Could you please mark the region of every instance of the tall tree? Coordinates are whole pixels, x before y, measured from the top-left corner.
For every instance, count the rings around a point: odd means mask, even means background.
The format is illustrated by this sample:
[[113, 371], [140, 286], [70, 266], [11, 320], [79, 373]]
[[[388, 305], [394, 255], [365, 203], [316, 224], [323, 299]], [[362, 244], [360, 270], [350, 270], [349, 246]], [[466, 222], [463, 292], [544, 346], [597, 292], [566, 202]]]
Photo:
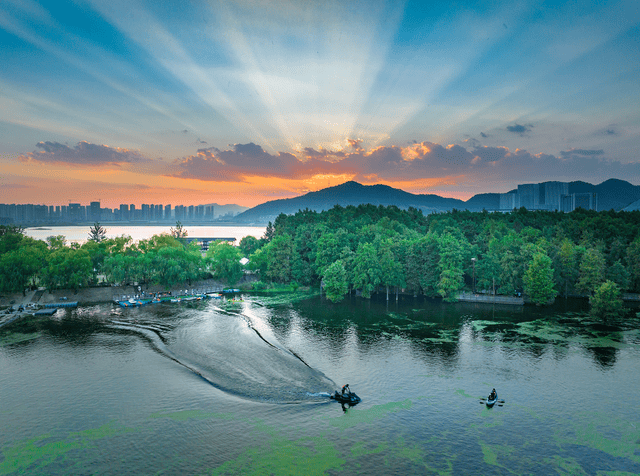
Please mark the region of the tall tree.
[[552, 261], [545, 253], [536, 252], [524, 276], [524, 291], [529, 297], [531, 301], [537, 305], [541, 305], [546, 304], [554, 298], [557, 294], [554, 285], [554, 271], [552, 268]]
[[254, 253], [260, 248], [260, 243], [258, 239], [253, 236], [249, 235], [242, 238], [239, 243], [239, 248], [243, 256], [247, 257]]
[[631, 277], [631, 289], [635, 292], [640, 292], [640, 234], [630, 244], [627, 250], [627, 262], [629, 269]]
[[580, 276], [576, 288], [579, 292], [591, 295], [605, 280], [605, 259], [601, 252], [596, 248], [589, 248], [583, 256], [580, 265]]
[[228, 243], [219, 243], [214, 246], [210, 247], [206, 256], [210, 261], [213, 268], [215, 277], [226, 281], [230, 284], [235, 284], [243, 277], [243, 271], [240, 262], [240, 250], [236, 247]]
[[624, 305], [620, 295], [620, 291], [618, 287], [614, 282], [608, 280], [598, 286], [594, 294], [590, 299], [590, 303], [591, 307], [590, 312], [594, 317], [598, 317], [604, 319], [614, 318], [619, 316], [624, 313]]
[[361, 243], [358, 248], [354, 257], [353, 276], [353, 283], [356, 289], [360, 289], [364, 298], [370, 298], [372, 293], [380, 283], [381, 279], [381, 271], [377, 253], [372, 243]]
[[624, 265], [622, 264], [621, 260], [618, 260], [606, 269], [606, 279], [612, 281], [617, 284], [621, 292], [625, 292], [629, 289], [630, 283], [630, 274]]
[[347, 275], [343, 262], [338, 260], [331, 264], [325, 271], [323, 278], [324, 287], [327, 298], [334, 302], [339, 302], [343, 299], [348, 290]]
[[180, 221], [177, 221], [176, 224], [175, 228], [170, 228], [170, 233], [174, 238], [179, 239], [185, 238], [188, 236], [188, 232], [183, 227], [183, 226]]
[[449, 232], [445, 232], [440, 236], [439, 245], [439, 249], [440, 259], [438, 267], [440, 272], [437, 288], [438, 293], [442, 296], [445, 301], [451, 302], [456, 300], [458, 291], [463, 288], [463, 271], [462, 266], [463, 254], [461, 244], [459, 240]]
[[291, 277], [291, 272], [293, 249], [293, 242], [292, 238], [288, 233], [274, 237], [268, 245], [268, 260], [267, 277], [276, 282], [285, 283], [290, 281]]
[[106, 237], [106, 229], [97, 222], [89, 229], [88, 240], [98, 243], [102, 242]]

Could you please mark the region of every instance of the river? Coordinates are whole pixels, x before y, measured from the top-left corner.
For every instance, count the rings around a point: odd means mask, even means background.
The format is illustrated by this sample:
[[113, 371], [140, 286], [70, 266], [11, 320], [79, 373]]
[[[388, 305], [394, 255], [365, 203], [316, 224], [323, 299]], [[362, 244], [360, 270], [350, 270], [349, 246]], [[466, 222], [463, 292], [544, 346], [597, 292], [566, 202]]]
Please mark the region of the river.
[[[218, 226], [184, 225], [183, 227], [190, 237], [204, 237], [235, 238], [237, 245], [244, 236], [252, 236], [259, 238], [263, 236], [266, 228], [253, 226]], [[91, 225], [79, 225], [75, 226], [46, 226], [25, 228], [24, 234], [38, 240], [44, 240], [48, 237], [61, 235], [66, 237], [67, 241], [83, 243], [87, 241]], [[125, 235], [131, 236], [134, 241], [148, 239], [155, 235], [170, 233], [170, 229], [176, 224], [160, 225], [151, 225], [129, 226], [103, 224], [107, 238], [113, 238]]]
[[[354, 298], [335, 305], [319, 296], [246, 294], [242, 301], [212, 300], [192, 303], [156, 304], [130, 310], [107, 304], [60, 310], [52, 317], [25, 318], [0, 328], [0, 474], [340, 474], [640, 474], [640, 416], [639, 409], [640, 325], [636, 317], [604, 325], [590, 319], [584, 303], [559, 301], [553, 308], [501, 307], [464, 303], [450, 304], [401, 296], [400, 302]], [[358, 405], [344, 409], [326, 395], [346, 383], [363, 399]], [[495, 387], [504, 403], [488, 408], [481, 399]]]

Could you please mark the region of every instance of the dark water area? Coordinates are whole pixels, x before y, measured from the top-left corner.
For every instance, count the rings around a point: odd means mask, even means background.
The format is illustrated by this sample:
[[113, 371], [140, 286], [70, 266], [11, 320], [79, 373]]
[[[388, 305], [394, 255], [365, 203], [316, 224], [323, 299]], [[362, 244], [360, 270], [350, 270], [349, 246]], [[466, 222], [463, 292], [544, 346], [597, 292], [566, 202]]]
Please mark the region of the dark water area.
[[[24, 318], [0, 328], [0, 474], [337, 474], [346, 471], [357, 474], [640, 474], [640, 376], [640, 320], [632, 313], [619, 321], [603, 323], [590, 319], [586, 302], [560, 300], [551, 308], [499, 306], [467, 303], [451, 304], [402, 296], [400, 301], [356, 298], [335, 305], [318, 296], [250, 294], [240, 302], [215, 300], [124, 309], [108, 304], [60, 310], [52, 317]], [[347, 382], [363, 401], [350, 409], [328, 399], [328, 394]], [[483, 400], [495, 386], [503, 402], [488, 408]]]

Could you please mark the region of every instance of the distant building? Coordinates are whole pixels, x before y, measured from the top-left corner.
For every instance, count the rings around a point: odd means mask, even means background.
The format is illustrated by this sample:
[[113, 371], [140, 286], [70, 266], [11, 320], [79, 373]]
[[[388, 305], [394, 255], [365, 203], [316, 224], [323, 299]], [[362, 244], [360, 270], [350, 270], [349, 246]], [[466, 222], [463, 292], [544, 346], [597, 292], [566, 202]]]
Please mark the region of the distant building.
[[101, 204], [98, 200], [98, 202], [90, 202], [89, 215], [90, 215], [89, 219], [94, 223], [100, 221], [101, 217]]
[[515, 191], [507, 193], [501, 193], [499, 199], [499, 211], [511, 211], [516, 208], [519, 208], [518, 193]]
[[539, 188], [539, 184], [518, 184], [517, 190], [519, 201], [519, 207], [523, 207], [529, 210], [535, 210], [539, 209], [540, 193]]
[[551, 181], [553, 182], [546, 182], [541, 185], [544, 191], [544, 209], [551, 211], [561, 210], [561, 196], [568, 194], [568, 188], [569, 184], [565, 182]]
[[597, 211], [598, 207], [597, 197], [597, 193], [590, 193], [577, 193], [562, 195], [561, 198], [561, 211], [566, 212], [571, 212], [578, 208], [582, 208], [586, 210], [593, 210]]

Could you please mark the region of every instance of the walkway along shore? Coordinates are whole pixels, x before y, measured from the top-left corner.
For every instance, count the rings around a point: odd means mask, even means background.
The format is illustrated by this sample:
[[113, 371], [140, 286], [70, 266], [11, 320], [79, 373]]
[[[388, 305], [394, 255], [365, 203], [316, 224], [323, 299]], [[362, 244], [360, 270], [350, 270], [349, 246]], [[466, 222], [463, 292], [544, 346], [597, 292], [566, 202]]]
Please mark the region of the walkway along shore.
[[143, 292], [149, 294], [171, 291], [174, 295], [187, 290], [221, 290], [230, 286], [210, 278], [209, 280], [195, 281], [190, 284], [182, 283], [169, 287], [157, 285], [141, 285], [138, 291], [138, 285], [116, 286], [101, 286], [82, 288], [76, 292], [72, 289], [61, 289], [50, 291], [42, 289], [35, 291], [28, 291], [25, 296], [19, 293], [0, 295], [0, 310], [12, 306], [17, 307], [22, 304], [25, 308], [32, 303], [44, 308], [46, 304], [60, 303], [65, 301], [77, 301], [81, 305], [113, 302], [114, 297], [139, 295]]

